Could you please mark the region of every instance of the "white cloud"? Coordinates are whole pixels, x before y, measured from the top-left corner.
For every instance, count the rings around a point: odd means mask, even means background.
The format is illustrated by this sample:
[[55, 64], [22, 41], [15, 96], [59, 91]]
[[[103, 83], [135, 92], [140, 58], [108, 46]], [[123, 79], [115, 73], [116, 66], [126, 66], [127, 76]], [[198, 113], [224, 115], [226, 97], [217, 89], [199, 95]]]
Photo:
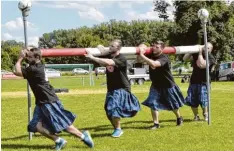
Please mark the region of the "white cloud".
[[107, 8], [111, 6], [116, 2], [114, 1], [101, 1], [97, 0], [99, 1], [85, 1], [79, 2], [79, 3], [87, 5], [92, 7], [99, 8]]
[[119, 7], [123, 9], [128, 9], [132, 8], [132, 3], [134, 2], [118, 2]]
[[95, 6], [101, 6], [102, 3], [98, 2], [90, 2], [92, 1], [86, 2], [75, 1], [73, 2], [54, 2], [45, 4], [41, 4], [45, 7], [53, 8], [68, 9], [73, 9], [77, 10], [78, 13], [81, 18], [89, 19], [99, 21], [104, 21], [105, 17], [102, 12], [98, 10]]
[[[151, 7], [147, 12], [143, 13], [138, 13], [138, 12], [133, 10], [127, 11], [126, 12], [127, 16], [127, 20], [139, 20], [137, 19], [142, 20], [162, 20], [162, 19], [158, 17], [158, 12], [154, 11], [154, 7]], [[167, 11], [168, 17], [169, 15], [169, 20], [173, 20], [174, 16], [173, 12], [174, 10], [174, 8], [173, 7], [169, 7]]]
[[5, 40], [9, 40], [13, 38], [12, 35], [9, 34], [9, 33], [5, 33], [2, 35], [2, 39]]
[[173, 6], [173, 2], [177, 0], [166, 0], [164, 1], [168, 3], [172, 6]]
[[106, 8], [114, 4], [117, 1], [111, 1], [91, 0], [93, 1], [87, 0], [88, 1], [82, 0], [73, 0], [69, 1], [65, 0], [52, 0], [48, 1], [39, 1], [33, 2], [37, 5], [44, 6], [44, 7], [57, 8], [66, 8], [66, 4], [69, 3], [71, 3], [76, 4], [74, 3], [81, 5], [85, 5], [89, 7], [101, 8], [105, 7]]
[[[23, 21], [21, 17], [19, 17], [14, 20], [10, 20], [12, 21], [7, 22], [2, 26], [6, 28], [9, 30], [18, 30], [23, 28]], [[28, 29], [35, 29], [33, 30], [37, 29], [35, 25], [32, 23], [27, 21], [27, 25]]]
[[134, 6], [132, 5], [136, 6], [134, 5], [140, 5], [148, 3], [152, 3], [153, 6], [153, 0], [151, 1], [147, 0], [149, 1], [145, 0], [138, 0], [132, 1], [134, 0], [130, 1], [132, 0], [128, 1], [124, 1], [122, 0], [117, 2], [119, 7], [123, 9], [130, 9]]
[[158, 13], [152, 10], [154, 9], [150, 8], [152, 9], [144, 13], [139, 13], [133, 10], [129, 11], [128, 13], [127, 11], [128, 19], [131, 20], [139, 20], [137, 19], [142, 20], [148, 20], [146, 19], [151, 20], [160, 20], [158, 16]]
[[[6, 41], [7, 40], [14, 40], [18, 42], [24, 42], [24, 37], [17, 36], [13, 36], [8, 33], [4, 33], [2, 36], [2, 40]], [[38, 45], [39, 37], [37, 36], [32, 36], [28, 37], [28, 45], [32, 45], [37, 47]]]
[[104, 21], [105, 18], [103, 14], [95, 9], [94, 8], [90, 8], [92, 9], [88, 9], [90, 10], [86, 12], [78, 11], [79, 16], [83, 18], [86, 18], [95, 20], [100, 22]]
[[[91, 0], [85, 1], [81, 0], [73, 1], [57, 0], [55, 1], [48, 1], [50, 2], [37, 1], [37, 3], [35, 4], [42, 6], [42, 7], [46, 7], [60, 9], [73, 9], [77, 11], [79, 16], [82, 18], [86, 19], [95, 20], [101, 22], [108, 18], [106, 15], [101, 12], [101, 10], [106, 9], [113, 6], [114, 7], [118, 6], [119, 7], [124, 10], [129, 10], [133, 8], [133, 5], [142, 5], [146, 3], [152, 3], [153, 6], [153, 0], [122, 0], [118, 1], [114, 0], [101, 0], [103, 1], [98, 0], [94, 0], [90, 1]], [[143, 14], [142, 18], [145, 18]]]
[[168, 19], [170, 20], [174, 20], [174, 14], [175, 8], [174, 7], [170, 7], [167, 9], [167, 13], [169, 17]]
[[29, 37], [28, 40], [28, 44], [31, 45], [36, 46], [37, 48], [38, 44], [39, 38], [38, 36], [32, 36], [34, 37]]

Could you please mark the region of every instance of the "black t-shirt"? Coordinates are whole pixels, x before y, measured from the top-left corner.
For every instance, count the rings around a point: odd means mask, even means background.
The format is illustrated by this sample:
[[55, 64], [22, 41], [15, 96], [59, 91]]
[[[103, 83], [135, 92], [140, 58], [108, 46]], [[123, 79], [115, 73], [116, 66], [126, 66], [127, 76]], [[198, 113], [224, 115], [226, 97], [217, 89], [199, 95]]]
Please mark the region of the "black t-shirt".
[[[192, 84], [202, 84], [206, 83], [206, 68], [202, 69], [201, 69], [197, 66], [196, 62], [198, 58], [198, 54], [193, 54], [192, 57], [193, 55], [193, 59], [192, 64], [193, 70], [190, 82]], [[215, 60], [214, 56], [211, 54], [209, 54], [209, 70], [210, 72], [213, 65], [214, 65], [216, 61]], [[203, 53], [203, 58], [206, 59], [204, 54]]]
[[115, 66], [108, 66], [106, 67], [107, 81], [107, 86], [108, 92], [118, 89], [122, 88], [130, 92], [131, 88], [130, 89], [130, 84], [127, 75], [127, 61], [123, 54], [119, 54], [118, 56], [114, 57], [108, 56], [104, 57], [107, 58], [111, 59], [115, 62]]
[[152, 81], [152, 85], [157, 88], [170, 88], [174, 86], [175, 84], [174, 79], [173, 77], [170, 69], [171, 65], [170, 61], [167, 55], [163, 54], [159, 55], [161, 56], [156, 57], [151, 54], [152, 55], [148, 55], [147, 57], [155, 61], [159, 61], [161, 65], [161, 67], [158, 67], [154, 69], [153, 70], [150, 66], [149, 68], [149, 72], [151, 81]]
[[44, 64], [38, 63], [37, 64], [31, 65], [30, 66], [26, 68], [22, 68], [23, 77], [27, 80], [34, 94], [36, 100], [36, 104], [43, 104], [57, 101], [59, 100], [56, 94], [55, 93], [54, 89], [49, 83], [47, 78], [45, 74], [45, 68]]

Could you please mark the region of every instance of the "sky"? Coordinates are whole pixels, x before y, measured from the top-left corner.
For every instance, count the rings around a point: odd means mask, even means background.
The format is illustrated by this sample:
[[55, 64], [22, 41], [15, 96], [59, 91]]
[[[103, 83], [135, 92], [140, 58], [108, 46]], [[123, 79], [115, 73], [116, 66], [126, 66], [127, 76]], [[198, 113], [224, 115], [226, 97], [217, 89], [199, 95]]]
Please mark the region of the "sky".
[[[91, 27], [102, 22], [107, 22], [111, 19], [122, 20], [130, 21], [139, 19], [142, 20], [146, 19], [155, 20], [159, 20], [157, 12], [153, 11], [154, 5], [152, 0], [142, 0], [128, 1], [124, 0], [120, 1], [101, 0], [85, 1], [65, 1], [59, 0], [55, 1], [38, 1], [32, 0], [32, 7], [29, 15], [27, 18], [28, 24], [28, 43], [37, 46], [38, 39], [45, 33], [52, 32], [53, 30], [64, 29], [70, 29], [77, 28], [82, 26], [86, 26]], [[1, 40], [9, 40], [24, 41], [24, 37], [23, 24], [21, 12], [18, 8], [18, 1], [12, 1], [3, 0], [1, 3]], [[171, 20], [173, 18], [173, 12], [174, 8], [171, 7], [167, 10]], [[171, 0], [167, 1], [172, 4]]]

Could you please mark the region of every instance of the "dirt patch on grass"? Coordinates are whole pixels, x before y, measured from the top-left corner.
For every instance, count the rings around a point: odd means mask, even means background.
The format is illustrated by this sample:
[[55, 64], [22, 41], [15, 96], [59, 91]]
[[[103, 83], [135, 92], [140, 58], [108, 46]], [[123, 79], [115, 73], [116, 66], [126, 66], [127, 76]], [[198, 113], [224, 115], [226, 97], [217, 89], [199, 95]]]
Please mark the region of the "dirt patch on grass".
[[[16, 92], [1, 92], [1, 97], [9, 97], [13, 98], [20, 97], [25, 97], [23, 96], [27, 97], [27, 92], [25, 91], [18, 91]], [[31, 95], [33, 95], [32, 92]]]
[[[106, 94], [107, 92], [106, 88], [102, 88], [97, 90], [83, 89], [73, 89], [68, 91], [70, 92], [66, 93], [57, 93], [55, 94], [62, 95], [87, 95], [91, 94], [89, 95], [96, 94]], [[27, 97], [27, 92], [25, 91], [17, 91], [15, 92], [2, 92], [1, 95], [3, 97], [13, 98], [22, 97]], [[140, 93], [147, 92], [147, 94], [149, 90], [134, 90], [133, 93]], [[31, 91], [31, 96], [34, 96], [32, 92]]]
[[[106, 93], [106, 89], [91, 90], [87, 89], [79, 90], [81, 89], [72, 89], [71, 91], [70, 89], [68, 93], [57, 93], [55, 94], [62, 95], [83, 95], [92, 94], [90, 95], [95, 94], [104, 94]], [[17, 91], [15, 92], [3, 92], [1, 93], [1, 97], [15, 98], [20, 97], [27, 97], [27, 92], [25, 91]], [[32, 92], [30, 93], [32, 97], [33, 96], [34, 96]]]
[[[92, 89], [70, 89], [68, 93], [55, 93], [59, 96], [66, 95], [84, 95], [101, 94], [106, 94], [107, 91], [106, 88], [100, 88], [96, 90]], [[2, 92], [1, 95], [2, 99], [4, 97], [10, 98], [27, 97], [27, 92], [25, 91], [16, 91], [14, 92]], [[149, 89], [133, 89], [132, 92], [135, 93], [147, 93], [147, 94], [149, 93]], [[180, 90], [184, 91], [188, 90], [186, 89], [188, 88], [184, 89], [183, 88]], [[215, 91], [213, 90], [217, 90], [220, 88], [215, 88], [211, 90]], [[30, 93], [32, 97], [34, 97], [33, 93], [32, 92]], [[223, 88], [222, 90], [224, 91]]]

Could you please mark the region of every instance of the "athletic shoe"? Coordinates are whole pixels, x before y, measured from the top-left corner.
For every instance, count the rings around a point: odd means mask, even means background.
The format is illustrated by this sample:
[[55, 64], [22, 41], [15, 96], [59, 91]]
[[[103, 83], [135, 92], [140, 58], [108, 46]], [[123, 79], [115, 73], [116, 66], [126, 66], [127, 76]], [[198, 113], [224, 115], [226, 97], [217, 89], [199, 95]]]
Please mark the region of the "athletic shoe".
[[204, 119], [206, 121], [208, 121], [208, 113], [203, 113]]
[[149, 129], [153, 130], [161, 128], [159, 127], [161, 126], [157, 123], [153, 123], [155, 124]]
[[177, 125], [177, 126], [181, 126], [183, 122], [183, 120], [182, 116], [178, 118], [177, 119], [177, 123], [176, 121]]
[[84, 131], [83, 134], [85, 136], [83, 140], [82, 140], [88, 147], [93, 148], [94, 147], [94, 143], [89, 132], [90, 131]]
[[194, 117], [194, 121], [200, 121], [200, 119], [199, 115], [197, 115]]
[[65, 146], [67, 142], [66, 140], [61, 138], [61, 140], [59, 142], [55, 143], [55, 149], [56, 151], [60, 151], [64, 146], [65, 148]]
[[123, 131], [122, 130], [117, 128], [118, 129], [115, 129], [111, 136], [116, 138], [120, 137], [123, 133]]

